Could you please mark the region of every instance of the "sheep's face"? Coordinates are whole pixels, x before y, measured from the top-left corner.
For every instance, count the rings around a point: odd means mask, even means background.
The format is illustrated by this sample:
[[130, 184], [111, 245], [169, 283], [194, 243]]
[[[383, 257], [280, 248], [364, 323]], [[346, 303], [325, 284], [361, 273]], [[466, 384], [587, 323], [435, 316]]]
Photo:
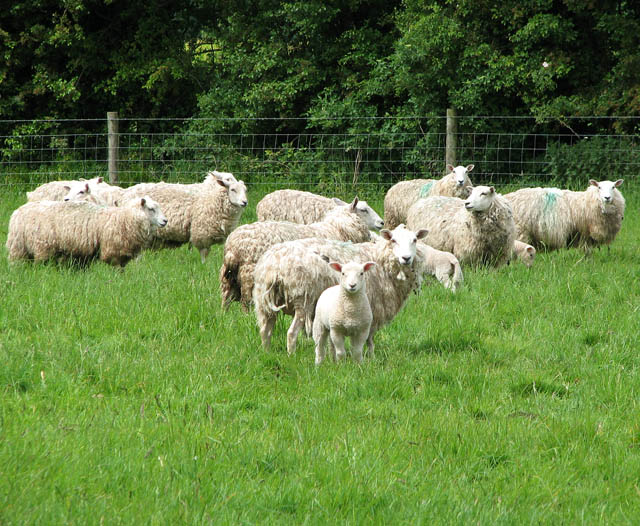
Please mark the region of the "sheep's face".
[[358, 201], [355, 207], [355, 212], [365, 223], [369, 229], [376, 230], [380, 230], [384, 226], [384, 222], [380, 216], [368, 205], [366, 201]]
[[246, 191], [246, 187], [243, 181], [238, 181], [228, 185], [228, 194], [230, 203], [235, 206], [243, 208], [247, 206], [248, 202]]
[[91, 193], [89, 183], [85, 181], [77, 181], [63, 187], [67, 190], [67, 193], [62, 200], [66, 201], [78, 201], [85, 200]]
[[533, 265], [536, 255], [536, 250], [532, 245], [527, 245], [523, 250], [521, 254], [521, 259], [524, 264], [529, 268]]
[[331, 268], [341, 274], [340, 283], [341, 287], [349, 294], [355, 294], [364, 288], [365, 284], [365, 279], [364, 274], [375, 265], [375, 262], [360, 263], [354, 262], [350, 262], [343, 265], [337, 262], [330, 262], [329, 264]]
[[450, 164], [448, 164], [447, 167], [448, 172], [452, 175], [458, 187], [471, 186], [471, 182], [467, 174], [474, 169], [474, 165], [473, 164], [466, 166], [461, 166], [461, 165], [454, 167]]
[[392, 231], [386, 230], [381, 230], [381, 234], [384, 239], [388, 241], [399, 264], [404, 265], [411, 265], [415, 259], [417, 243], [417, 240], [423, 238], [428, 234], [427, 230], [422, 229], [417, 232], [414, 232], [406, 228], [404, 224], [401, 224]]
[[599, 198], [603, 206], [606, 207], [612, 205], [614, 200], [615, 192], [617, 192], [616, 188], [622, 184], [624, 180], [620, 179], [614, 182], [606, 180], [598, 182], [594, 180], [589, 181], [590, 185], [595, 186], [598, 190]]
[[158, 227], [164, 227], [168, 222], [166, 217], [161, 210], [157, 202], [150, 198], [146, 196], [141, 198], [139, 202], [145, 213], [149, 219], [152, 224]]
[[482, 186], [478, 186], [473, 188], [469, 196], [464, 203], [465, 208], [470, 212], [481, 213], [488, 210], [493, 203], [496, 193], [494, 187]]

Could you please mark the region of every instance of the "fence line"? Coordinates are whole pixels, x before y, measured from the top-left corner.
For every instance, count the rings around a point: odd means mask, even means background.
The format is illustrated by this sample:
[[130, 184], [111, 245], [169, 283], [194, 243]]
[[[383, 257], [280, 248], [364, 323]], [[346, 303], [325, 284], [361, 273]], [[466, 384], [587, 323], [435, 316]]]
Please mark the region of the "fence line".
[[[566, 180], [607, 179], [622, 177], [637, 178], [640, 170], [640, 117], [577, 117], [543, 122], [529, 117], [501, 116], [457, 116], [452, 112], [456, 127], [444, 117], [371, 117], [307, 119], [300, 118], [212, 119], [117, 119], [118, 130], [107, 130], [107, 119], [16, 121], [0, 121], [0, 184], [32, 186], [49, 180], [87, 178], [115, 173], [121, 184], [160, 180], [183, 182], [199, 181], [208, 170], [217, 169], [232, 172], [251, 185], [309, 186], [336, 185], [390, 185], [402, 179], [442, 176], [447, 154], [458, 164], [475, 164], [474, 181], [489, 183]], [[117, 151], [117, 159], [108, 154]]]

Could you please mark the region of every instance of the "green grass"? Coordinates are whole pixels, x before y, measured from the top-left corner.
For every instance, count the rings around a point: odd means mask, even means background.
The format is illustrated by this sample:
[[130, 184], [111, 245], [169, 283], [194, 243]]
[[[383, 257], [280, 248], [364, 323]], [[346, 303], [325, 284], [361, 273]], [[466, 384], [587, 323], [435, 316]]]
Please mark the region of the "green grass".
[[[514, 264], [499, 270], [466, 270], [464, 290], [454, 296], [437, 284], [425, 285], [391, 324], [378, 333], [375, 361], [314, 364], [312, 340], [302, 339], [296, 356], [287, 357], [284, 340], [289, 319], [277, 323], [272, 352], [262, 352], [255, 320], [235, 305], [227, 313], [221, 311], [217, 277], [222, 251], [217, 246], [204, 266], [188, 248], [145, 253], [122, 272], [98, 262], [84, 270], [57, 264], [8, 266], [4, 249], [0, 264], [0, 524], [567, 524], [637, 524], [640, 519], [640, 271], [638, 189], [626, 187], [627, 211], [623, 229], [610, 250], [597, 250], [588, 258], [576, 249], [539, 255], [533, 269]], [[0, 242], [4, 244], [10, 212], [22, 202], [21, 194], [5, 192], [0, 198]], [[366, 196], [381, 213], [381, 196]]]

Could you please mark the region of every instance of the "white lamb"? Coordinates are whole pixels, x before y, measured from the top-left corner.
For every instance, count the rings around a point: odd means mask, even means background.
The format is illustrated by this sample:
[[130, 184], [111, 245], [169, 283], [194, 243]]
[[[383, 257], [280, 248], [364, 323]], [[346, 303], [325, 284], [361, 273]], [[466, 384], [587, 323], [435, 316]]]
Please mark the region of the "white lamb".
[[[289, 221], [302, 224], [309, 224], [320, 221], [328, 212], [338, 206], [348, 204], [337, 198], [329, 198], [310, 192], [287, 189], [272, 192], [263, 197], [256, 206], [256, 213], [259, 221]], [[382, 221], [379, 217], [380, 223], [382, 229]]]
[[464, 201], [458, 198], [437, 196], [421, 199], [412, 206], [407, 216], [407, 226], [413, 229], [424, 228], [430, 231], [423, 242], [437, 249], [453, 253], [463, 265], [476, 265], [485, 264], [499, 266], [508, 262], [511, 256], [515, 234], [515, 226], [509, 203], [491, 187], [479, 186], [473, 189], [468, 199]]
[[535, 259], [536, 253], [536, 249], [531, 245], [522, 242], [516, 239], [514, 241], [514, 245], [512, 255], [512, 259], [518, 258], [523, 264], [529, 268], [532, 266]]
[[367, 342], [370, 355], [374, 356], [374, 335], [383, 326], [391, 321], [404, 305], [411, 292], [418, 289], [422, 277], [415, 267], [417, 240], [425, 236], [425, 231], [412, 232], [403, 225], [392, 231], [384, 230], [380, 232], [385, 242], [370, 242], [358, 244], [312, 238], [280, 243], [270, 248], [259, 260], [254, 273], [255, 284], [253, 294], [256, 315], [264, 349], [270, 349], [272, 331], [279, 312], [295, 316], [287, 333], [287, 349], [290, 354], [295, 351], [298, 334], [302, 328], [311, 335], [316, 302], [325, 289], [338, 283], [337, 274], [326, 265], [326, 260], [343, 261], [376, 262], [375, 266], [366, 274], [366, 290], [373, 314], [373, 318]]
[[455, 293], [463, 284], [463, 275], [459, 261], [452, 253], [444, 251], [438, 250], [424, 243], [419, 242], [417, 250], [420, 256], [417, 260], [417, 264], [422, 273], [432, 275], [446, 288]]
[[470, 194], [473, 186], [468, 176], [469, 172], [473, 170], [474, 165], [452, 167], [449, 163], [447, 167], [448, 174], [439, 180], [429, 179], [418, 179], [398, 182], [387, 191], [384, 200], [384, 216], [385, 228], [392, 229], [402, 223], [406, 223], [408, 210], [418, 199], [437, 195], [466, 199]]
[[8, 236], [6, 244], [9, 260], [33, 259], [38, 262], [54, 258], [72, 258], [85, 261], [98, 257], [109, 264], [123, 267], [144, 248], [148, 246], [157, 227], [163, 227], [168, 222], [157, 203], [148, 197], [132, 200], [122, 207], [108, 207], [82, 201], [45, 201], [29, 202], [15, 210], [10, 218]]
[[226, 238], [237, 226], [241, 215], [247, 204], [246, 187], [242, 181], [230, 182], [223, 177], [214, 176], [216, 183], [199, 192], [187, 191], [165, 183], [137, 185], [127, 189], [125, 193], [125, 200], [138, 197], [141, 192], [158, 201], [169, 220], [167, 227], [157, 232], [155, 239], [157, 246], [173, 246], [189, 243], [199, 250], [203, 264], [213, 243], [223, 243]]
[[313, 337], [315, 344], [315, 365], [321, 364], [324, 359], [326, 343], [329, 338], [333, 357], [338, 361], [346, 355], [345, 338], [350, 337], [352, 355], [357, 362], [361, 362], [364, 345], [369, 335], [373, 316], [366, 292], [366, 285], [364, 273], [374, 266], [376, 262], [368, 262], [364, 263], [350, 262], [343, 265], [337, 262], [330, 262], [329, 266], [335, 271], [340, 273], [340, 283], [325, 290], [318, 299], [316, 306], [313, 327]]
[[625, 208], [625, 199], [617, 189], [624, 181], [620, 179], [614, 182], [590, 180], [587, 190], [579, 192], [554, 188], [531, 188], [523, 189], [504, 195], [513, 208], [517, 239], [536, 247], [550, 250], [574, 246], [578, 246], [588, 251], [594, 246], [609, 244], [614, 240], [621, 227]]
[[219, 275], [222, 303], [224, 309], [233, 301], [240, 301], [244, 309], [248, 309], [252, 301], [252, 293], [254, 284], [253, 273], [256, 264], [260, 257], [269, 247], [281, 242], [312, 237], [358, 242], [368, 241], [370, 237], [370, 230], [379, 226], [370, 207], [356, 197], [352, 203], [337, 207], [329, 211], [322, 220], [308, 225], [282, 221], [261, 221], [243, 225], [230, 234], [225, 243], [223, 261]]
[[66, 180], [49, 182], [41, 185], [32, 191], [27, 193], [27, 200], [30, 202], [47, 200], [62, 201], [72, 188], [85, 183], [89, 184], [93, 191], [95, 190], [98, 184], [102, 181], [102, 177], [96, 177], [88, 180]]

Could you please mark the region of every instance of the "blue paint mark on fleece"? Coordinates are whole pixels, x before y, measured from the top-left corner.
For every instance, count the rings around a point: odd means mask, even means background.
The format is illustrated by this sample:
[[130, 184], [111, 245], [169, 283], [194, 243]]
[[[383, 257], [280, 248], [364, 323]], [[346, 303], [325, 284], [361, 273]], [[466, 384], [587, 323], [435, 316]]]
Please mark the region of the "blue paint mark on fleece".
[[434, 184], [434, 182], [428, 182], [422, 186], [419, 192], [419, 197], [422, 198], [426, 197], [429, 195], [432, 188]]
[[554, 208], [556, 204], [557, 200], [560, 195], [559, 191], [555, 189], [545, 192], [544, 196], [543, 213], [550, 213]]

